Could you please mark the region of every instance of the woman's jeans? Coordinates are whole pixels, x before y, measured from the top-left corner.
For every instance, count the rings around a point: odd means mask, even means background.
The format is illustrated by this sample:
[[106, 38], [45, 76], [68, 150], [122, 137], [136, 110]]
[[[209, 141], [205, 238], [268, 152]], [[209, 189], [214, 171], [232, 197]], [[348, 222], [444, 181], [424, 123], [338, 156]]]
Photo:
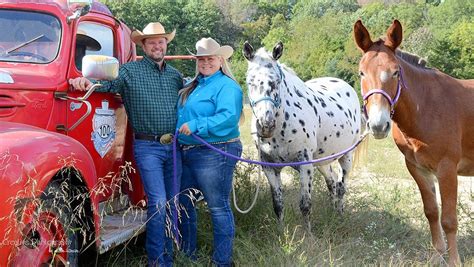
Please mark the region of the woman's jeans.
[[[196, 258], [197, 237], [197, 217], [195, 208], [195, 204], [190, 197], [195, 191], [188, 189], [193, 188], [200, 190], [203, 194], [205, 200], [210, 211], [213, 225], [213, 234], [214, 240], [212, 261], [219, 266], [230, 266], [232, 262], [233, 239], [235, 231], [233, 214], [230, 205], [230, 193], [232, 188], [233, 172], [237, 161], [201, 145], [188, 149], [184, 148], [182, 151], [182, 162], [183, 172], [182, 177], [180, 201], [188, 213], [182, 212], [180, 230], [182, 237], [182, 250], [189, 256], [194, 259]], [[221, 150], [240, 157], [242, 150], [242, 145], [240, 141], [230, 142], [231, 143], [218, 144], [212, 145]]]
[[[134, 155], [148, 201], [147, 206], [146, 243], [146, 250], [148, 258], [148, 262], [150, 266], [173, 266], [173, 240], [166, 235], [166, 217], [169, 216], [169, 221], [174, 222], [172, 214], [176, 214], [175, 202], [172, 198], [179, 192], [181, 171], [181, 155], [179, 149], [177, 152], [177, 170], [178, 174], [177, 181], [174, 181], [173, 168], [173, 145], [164, 145], [157, 141], [139, 140], [134, 139]], [[166, 210], [166, 204], [169, 200], [170, 208]], [[170, 227], [173, 232], [177, 227], [174, 225]]]

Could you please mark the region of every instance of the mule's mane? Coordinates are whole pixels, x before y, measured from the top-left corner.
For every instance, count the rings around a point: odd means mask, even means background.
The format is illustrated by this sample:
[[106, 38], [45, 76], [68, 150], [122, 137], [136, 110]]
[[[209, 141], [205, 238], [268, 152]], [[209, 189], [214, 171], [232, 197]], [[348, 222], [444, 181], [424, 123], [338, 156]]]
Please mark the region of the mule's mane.
[[399, 49], [396, 50], [396, 55], [400, 58], [409, 63], [412, 65], [423, 68], [427, 68], [426, 66], [427, 62], [425, 59], [415, 54], [410, 53]]
[[[274, 59], [272, 57], [270, 53], [262, 47], [263, 48], [259, 48], [255, 54], [256, 59], [257, 58], [259, 57], [260, 59], [260, 65], [267, 63], [269, 63], [273, 64]], [[297, 76], [296, 72], [293, 69], [282, 63], [276, 63], [278, 64], [285, 70], [290, 73], [296, 76]]]
[[[396, 56], [401, 59], [410, 64], [416, 67], [425, 68], [429, 68], [426, 66], [427, 62], [424, 58], [423, 58], [415, 54], [404, 51], [400, 49], [396, 49]], [[379, 38], [376, 42], [373, 43], [376, 45], [383, 45], [385, 40], [384, 36], [383, 38]]]

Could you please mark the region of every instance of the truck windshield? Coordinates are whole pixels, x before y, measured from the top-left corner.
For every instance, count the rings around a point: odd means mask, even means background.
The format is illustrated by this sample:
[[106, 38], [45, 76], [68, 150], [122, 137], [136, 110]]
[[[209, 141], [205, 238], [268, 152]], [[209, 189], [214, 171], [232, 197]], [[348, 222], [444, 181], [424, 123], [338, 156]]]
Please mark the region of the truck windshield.
[[61, 27], [57, 18], [51, 15], [42, 13], [14, 10], [0, 10], [0, 61], [22, 62], [33, 63], [48, 63], [54, 60], [58, 53], [60, 41]]

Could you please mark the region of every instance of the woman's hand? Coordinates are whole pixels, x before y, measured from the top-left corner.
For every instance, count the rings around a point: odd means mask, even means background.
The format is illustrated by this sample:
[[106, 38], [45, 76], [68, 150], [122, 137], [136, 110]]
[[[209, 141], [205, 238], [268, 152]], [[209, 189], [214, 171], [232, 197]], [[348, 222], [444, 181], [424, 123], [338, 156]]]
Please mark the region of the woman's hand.
[[185, 123], [180, 127], [179, 132], [180, 133], [187, 135], [189, 135], [193, 132], [191, 132], [187, 123]]

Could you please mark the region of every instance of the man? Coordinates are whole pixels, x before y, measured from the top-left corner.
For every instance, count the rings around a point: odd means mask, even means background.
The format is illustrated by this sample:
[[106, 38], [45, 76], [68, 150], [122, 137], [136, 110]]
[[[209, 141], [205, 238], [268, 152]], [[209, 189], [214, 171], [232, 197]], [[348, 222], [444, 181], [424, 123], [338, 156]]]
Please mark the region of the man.
[[[97, 91], [106, 92], [115, 92], [121, 94], [129, 120], [134, 132], [134, 155], [147, 197], [148, 203], [146, 234], [146, 250], [150, 266], [172, 266], [173, 260], [173, 247], [172, 240], [166, 236], [165, 230], [166, 216], [166, 203], [177, 193], [174, 189], [180, 187], [180, 178], [173, 185], [173, 147], [168, 137], [174, 132], [177, 120], [176, 107], [178, 92], [183, 86], [182, 76], [177, 70], [164, 62], [167, 45], [175, 36], [175, 30], [167, 34], [161, 23], [149, 23], [142, 32], [137, 30], [132, 32], [131, 37], [133, 42], [142, 46], [145, 55], [142, 60], [125, 64], [120, 67], [118, 79], [110, 82], [104, 82], [102, 87]], [[86, 90], [92, 86], [92, 82], [83, 77], [68, 81], [74, 88], [80, 90]], [[181, 176], [181, 157], [178, 151], [178, 177]], [[174, 200], [169, 202], [174, 210]]]

